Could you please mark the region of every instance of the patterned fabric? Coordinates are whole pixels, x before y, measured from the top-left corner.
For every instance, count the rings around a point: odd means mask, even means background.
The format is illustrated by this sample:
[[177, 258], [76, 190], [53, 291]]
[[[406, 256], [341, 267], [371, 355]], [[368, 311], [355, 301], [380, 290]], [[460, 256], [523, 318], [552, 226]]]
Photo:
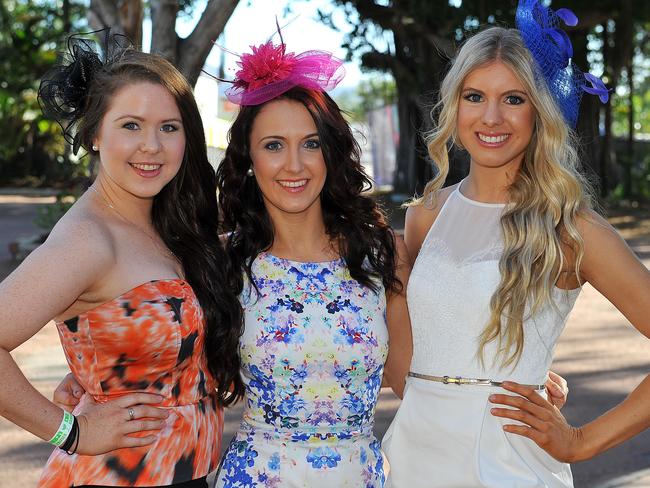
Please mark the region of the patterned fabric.
[[385, 320], [385, 299], [383, 287], [377, 294], [352, 279], [343, 260], [320, 263], [301, 263], [278, 258], [262, 252], [253, 263], [254, 279], [260, 294], [251, 289], [241, 297], [245, 312], [245, 331], [240, 341], [243, 379], [246, 385], [245, 408], [241, 426], [226, 452], [216, 485], [220, 487], [356, 487], [382, 487], [384, 478], [379, 443], [372, 434], [375, 408], [387, 354], [388, 336]]
[[75, 318], [56, 324], [71, 371], [94, 401], [103, 402], [128, 393], [143, 392], [161, 394], [164, 398], [162, 405], [172, 412], [154, 444], [145, 447], [121, 449], [99, 456], [68, 455], [56, 448], [51, 456], [39, 483], [40, 488], [67, 488], [72, 485], [149, 486], [179, 483], [204, 476], [217, 467], [223, 423], [223, 411], [217, 407], [215, 392], [216, 383], [209, 373], [203, 352], [205, 323], [200, 305], [189, 284], [181, 280], [171, 279], [145, 283]]

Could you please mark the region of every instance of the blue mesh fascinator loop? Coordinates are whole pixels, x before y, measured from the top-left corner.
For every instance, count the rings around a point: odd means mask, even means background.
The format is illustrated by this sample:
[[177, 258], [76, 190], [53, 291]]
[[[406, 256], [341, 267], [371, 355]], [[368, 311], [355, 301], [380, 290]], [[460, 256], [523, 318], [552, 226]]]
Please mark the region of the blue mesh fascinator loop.
[[562, 25], [575, 26], [578, 22], [578, 18], [571, 10], [563, 8], [555, 11], [545, 6], [538, 0], [520, 0], [516, 12], [516, 26], [526, 46], [531, 53], [551, 93], [562, 112], [567, 123], [572, 127], [576, 126], [581, 98], [584, 92], [599, 96], [601, 102], [606, 103], [609, 97], [609, 91], [600, 79], [589, 73], [584, 73], [572, 63], [573, 51], [571, 42]]

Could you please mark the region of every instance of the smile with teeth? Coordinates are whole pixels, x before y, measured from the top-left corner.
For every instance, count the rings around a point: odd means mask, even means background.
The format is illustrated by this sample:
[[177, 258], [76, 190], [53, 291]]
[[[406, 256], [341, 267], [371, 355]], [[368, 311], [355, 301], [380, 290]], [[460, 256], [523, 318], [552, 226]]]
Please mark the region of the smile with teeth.
[[159, 164], [149, 164], [133, 163], [129, 163], [135, 168], [144, 171], [153, 171], [158, 169], [163, 165]]
[[289, 188], [298, 188], [303, 186], [307, 184], [308, 179], [304, 179], [302, 180], [291, 181], [283, 180], [278, 180], [278, 182], [281, 186]]
[[495, 136], [489, 136], [481, 133], [477, 133], [478, 138], [483, 142], [493, 144], [495, 144], [503, 142], [510, 136], [510, 134], [506, 134]]

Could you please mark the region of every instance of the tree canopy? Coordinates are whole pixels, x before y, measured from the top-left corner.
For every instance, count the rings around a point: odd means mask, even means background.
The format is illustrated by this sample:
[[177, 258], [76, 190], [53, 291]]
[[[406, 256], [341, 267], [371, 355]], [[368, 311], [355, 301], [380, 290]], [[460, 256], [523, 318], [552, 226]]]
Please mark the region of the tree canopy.
[[[21, 182], [27, 184], [70, 182], [87, 172], [87, 158], [72, 158], [56, 123], [43, 118], [36, 97], [39, 82], [44, 73], [56, 62], [58, 54], [65, 50], [65, 39], [70, 34], [110, 27], [113, 31], [125, 34], [137, 45], [142, 45], [143, 22], [146, 17], [151, 18], [152, 28], [151, 50], [168, 58], [194, 85], [209, 53], [235, 8], [239, 0], [209, 0], [202, 2], [191, 0], [122, 0], [118, 2], [109, 0], [74, 0], [7, 0], [0, 3], [0, 65], [3, 75], [0, 85], [0, 184]], [[182, 39], [175, 31], [176, 20], [179, 15], [191, 16], [198, 20], [191, 34]], [[200, 15], [195, 11], [199, 5], [204, 8]]]
[[61, 164], [66, 154], [58, 126], [54, 123], [43, 118], [37, 102], [37, 91], [40, 78], [55, 62], [65, 36], [82, 25], [85, 9], [81, 1], [67, 0], [60, 2], [45, 2], [10, 0], [0, 3], [0, 65], [3, 76], [0, 84], [0, 182], [4, 183], [19, 178], [31, 177], [36, 184], [45, 179], [56, 180], [73, 178], [77, 168], [77, 164]]
[[194, 86], [215, 41], [222, 32], [228, 20], [239, 2], [239, 0], [207, 0], [204, 10], [198, 18], [198, 22], [189, 36], [182, 38], [176, 33], [176, 21], [179, 14], [193, 10], [195, 6], [193, 0], [150, 0], [146, 3], [142, 0], [123, 0], [119, 2], [112, 0], [91, 0], [88, 15], [89, 23], [96, 29], [110, 27], [126, 35], [137, 44], [142, 45], [142, 22], [148, 6], [152, 25], [151, 52], [162, 55], [178, 68]]
[[[421, 137], [431, 126], [430, 110], [435, 101], [440, 83], [459, 44], [468, 36], [487, 25], [513, 26], [516, 1], [470, 0], [429, 1], [425, 0], [394, 0], [383, 2], [372, 0], [332, 0], [333, 5], [342, 9], [352, 29], [343, 41], [350, 58], [358, 56], [364, 69], [390, 72], [394, 78], [397, 86], [400, 138], [395, 186], [398, 191], [410, 193], [421, 188], [431, 175], [431, 169]], [[578, 65], [604, 73], [605, 79], [612, 88], [618, 87], [621, 80], [645, 79], [646, 73], [634, 72], [634, 59], [647, 49], [647, 25], [650, 20], [650, 3], [631, 0], [569, 0], [551, 3], [554, 8], [569, 7], [580, 17], [579, 27], [569, 29]], [[599, 177], [603, 195], [613, 189], [621, 173], [621, 161], [614, 161], [612, 155], [612, 106], [622, 107], [627, 103], [618, 99], [602, 108], [592, 97], [584, 97], [578, 129], [585, 146], [586, 163]], [[634, 118], [635, 110], [622, 110], [630, 119], [618, 125], [627, 125], [630, 140], [635, 129]], [[332, 10], [319, 12], [321, 19], [336, 28]], [[601, 116], [603, 120], [603, 136], [598, 138]], [[629, 179], [630, 164], [622, 170], [628, 174], [622, 178]], [[637, 104], [642, 104], [642, 95], [637, 94]], [[628, 87], [632, 94], [632, 106], [636, 90]], [[457, 178], [453, 171], [449, 177]]]

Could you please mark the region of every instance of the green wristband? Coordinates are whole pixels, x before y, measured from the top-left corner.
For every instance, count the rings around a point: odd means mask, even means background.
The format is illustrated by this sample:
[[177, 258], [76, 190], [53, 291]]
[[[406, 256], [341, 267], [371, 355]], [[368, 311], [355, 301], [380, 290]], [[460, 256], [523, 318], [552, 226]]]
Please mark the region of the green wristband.
[[72, 429], [74, 420], [74, 416], [70, 413], [64, 410], [64, 414], [60, 425], [57, 431], [54, 435], [48, 442], [54, 446], [59, 447], [64, 444]]

